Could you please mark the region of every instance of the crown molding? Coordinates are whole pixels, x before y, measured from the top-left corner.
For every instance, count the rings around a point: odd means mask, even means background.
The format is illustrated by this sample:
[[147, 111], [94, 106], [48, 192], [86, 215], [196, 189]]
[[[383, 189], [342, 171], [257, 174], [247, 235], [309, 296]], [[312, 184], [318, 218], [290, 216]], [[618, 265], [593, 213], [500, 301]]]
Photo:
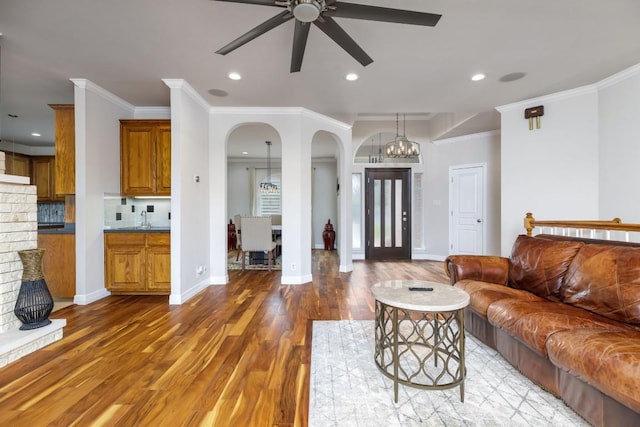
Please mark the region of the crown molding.
[[83, 79], [71, 78], [70, 81], [72, 81], [76, 87], [90, 91], [120, 107], [125, 109], [129, 111], [133, 114], [136, 108], [131, 104], [101, 87], [90, 81], [91, 80]]
[[599, 89], [603, 89], [611, 86], [633, 77], [640, 76], [640, 63], [630, 67], [617, 73], [598, 82], [596, 85]]
[[210, 113], [218, 115], [241, 115], [264, 116], [298, 116], [326, 123], [331, 125], [348, 131], [352, 129], [352, 126], [348, 124], [324, 115], [307, 109], [303, 107], [216, 107], [210, 107]]
[[188, 95], [201, 106], [204, 110], [209, 110], [211, 107], [207, 102], [186, 80], [182, 79], [171, 79], [165, 78], [161, 80], [171, 89], [180, 89]]
[[[356, 121], [396, 121], [396, 113], [382, 114], [364, 113], [356, 115]], [[438, 114], [435, 113], [397, 113], [404, 115], [403, 119], [409, 121], [424, 121], [429, 120], [433, 118]]]
[[498, 112], [503, 113], [530, 107], [531, 106], [536, 104], [554, 102], [588, 94], [597, 94], [597, 88], [595, 84], [591, 84], [573, 89], [563, 91], [514, 103], [495, 107]]
[[134, 116], [135, 119], [171, 119], [171, 108], [167, 106], [168, 107], [160, 106], [155, 107], [149, 106], [144, 107], [135, 107]]
[[448, 138], [437, 140], [431, 141], [435, 145], [441, 145], [453, 143], [457, 143], [471, 141], [482, 138], [488, 138], [501, 135], [501, 130], [492, 130], [488, 131]]

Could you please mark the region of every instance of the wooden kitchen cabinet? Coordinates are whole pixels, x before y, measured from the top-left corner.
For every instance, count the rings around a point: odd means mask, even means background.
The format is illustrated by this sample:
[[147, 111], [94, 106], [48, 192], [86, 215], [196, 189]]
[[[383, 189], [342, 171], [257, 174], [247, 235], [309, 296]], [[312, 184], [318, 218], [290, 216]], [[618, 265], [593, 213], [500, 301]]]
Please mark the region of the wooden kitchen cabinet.
[[114, 294], [169, 294], [171, 290], [170, 265], [170, 233], [105, 233], [105, 287]]
[[50, 104], [49, 106], [54, 110], [55, 136], [55, 156], [56, 160], [54, 174], [54, 188], [59, 196], [75, 194], [75, 110], [73, 104]]
[[31, 183], [37, 187], [37, 198], [38, 202], [58, 201], [64, 201], [64, 196], [59, 196], [56, 194], [55, 179], [55, 157], [49, 156], [40, 156], [36, 157], [31, 157], [31, 163], [32, 179]]
[[31, 175], [31, 161], [29, 156], [24, 155], [16, 153], [6, 152], [5, 155], [5, 173], [9, 175], [23, 176], [30, 177]]
[[163, 291], [170, 292], [171, 288], [171, 278], [170, 269], [171, 265], [170, 246], [170, 233], [149, 233], [147, 236], [146, 258], [147, 264], [147, 289], [156, 291]]
[[42, 261], [42, 272], [50, 292], [54, 298], [74, 298], [76, 291], [76, 267], [75, 244], [75, 235], [70, 233], [55, 233], [49, 234], [39, 233], [37, 238], [38, 248], [44, 249], [44, 253]]
[[171, 129], [170, 120], [121, 120], [121, 195], [136, 196], [169, 196], [171, 192]]

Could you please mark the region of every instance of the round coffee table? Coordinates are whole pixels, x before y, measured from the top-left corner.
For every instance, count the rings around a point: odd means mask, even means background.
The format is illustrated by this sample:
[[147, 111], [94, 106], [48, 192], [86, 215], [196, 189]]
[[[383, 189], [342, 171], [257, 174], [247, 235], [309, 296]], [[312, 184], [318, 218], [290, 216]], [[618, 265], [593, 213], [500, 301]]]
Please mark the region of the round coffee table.
[[464, 380], [466, 373], [464, 354], [465, 337], [464, 330], [464, 309], [469, 303], [469, 295], [464, 291], [449, 285], [426, 281], [389, 280], [377, 283], [370, 288], [375, 298], [375, 363], [383, 374], [394, 381], [394, 399], [398, 402], [398, 384], [423, 389], [446, 389], [460, 386], [460, 399], [464, 402]]

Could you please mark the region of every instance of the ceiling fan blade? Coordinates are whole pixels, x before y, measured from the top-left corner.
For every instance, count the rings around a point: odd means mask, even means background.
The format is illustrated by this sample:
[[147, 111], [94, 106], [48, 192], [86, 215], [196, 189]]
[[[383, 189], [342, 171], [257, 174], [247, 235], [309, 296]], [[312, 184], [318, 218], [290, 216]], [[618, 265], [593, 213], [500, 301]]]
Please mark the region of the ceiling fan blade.
[[300, 21], [296, 20], [295, 25], [291, 63], [290, 71], [291, 73], [300, 72], [305, 50], [310, 27], [310, 23]]
[[325, 17], [328, 15], [334, 17], [359, 19], [395, 23], [409, 24], [427, 26], [435, 26], [438, 22], [442, 15], [429, 13], [372, 6], [357, 4], [339, 2], [335, 2], [336, 10], [328, 10], [323, 13]]
[[215, 52], [222, 55], [225, 55], [229, 53], [250, 41], [276, 27], [288, 21], [294, 17], [287, 9], [272, 18], [260, 24], [246, 33], [231, 42]]
[[330, 17], [325, 14], [322, 20], [318, 19], [312, 22], [333, 40], [362, 65], [365, 66], [373, 62], [373, 61], [355, 41]]
[[278, 6], [275, 0], [213, 0], [216, 1], [232, 2], [250, 4], [269, 6]]

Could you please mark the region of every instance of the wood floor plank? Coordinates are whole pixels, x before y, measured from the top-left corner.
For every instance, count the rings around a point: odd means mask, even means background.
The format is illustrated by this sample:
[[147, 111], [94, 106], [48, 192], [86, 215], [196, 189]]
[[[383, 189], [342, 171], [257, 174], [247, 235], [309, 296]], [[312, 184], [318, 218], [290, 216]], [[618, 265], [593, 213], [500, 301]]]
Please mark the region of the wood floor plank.
[[65, 318], [67, 322], [62, 340], [0, 369], [0, 425], [34, 427], [49, 426], [237, 426], [306, 426], [308, 417], [312, 325], [314, 320], [373, 320], [374, 302], [369, 287], [378, 281], [389, 279], [424, 279], [447, 283], [442, 262], [418, 261], [393, 261], [385, 262], [355, 261], [352, 273], [340, 273], [337, 252], [313, 251], [313, 282], [301, 285], [280, 285], [280, 271], [229, 271], [229, 285], [209, 287], [179, 307], [169, 305], [166, 296], [111, 296], [86, 306], [69, 306], [53, 314], [51, 318]]

